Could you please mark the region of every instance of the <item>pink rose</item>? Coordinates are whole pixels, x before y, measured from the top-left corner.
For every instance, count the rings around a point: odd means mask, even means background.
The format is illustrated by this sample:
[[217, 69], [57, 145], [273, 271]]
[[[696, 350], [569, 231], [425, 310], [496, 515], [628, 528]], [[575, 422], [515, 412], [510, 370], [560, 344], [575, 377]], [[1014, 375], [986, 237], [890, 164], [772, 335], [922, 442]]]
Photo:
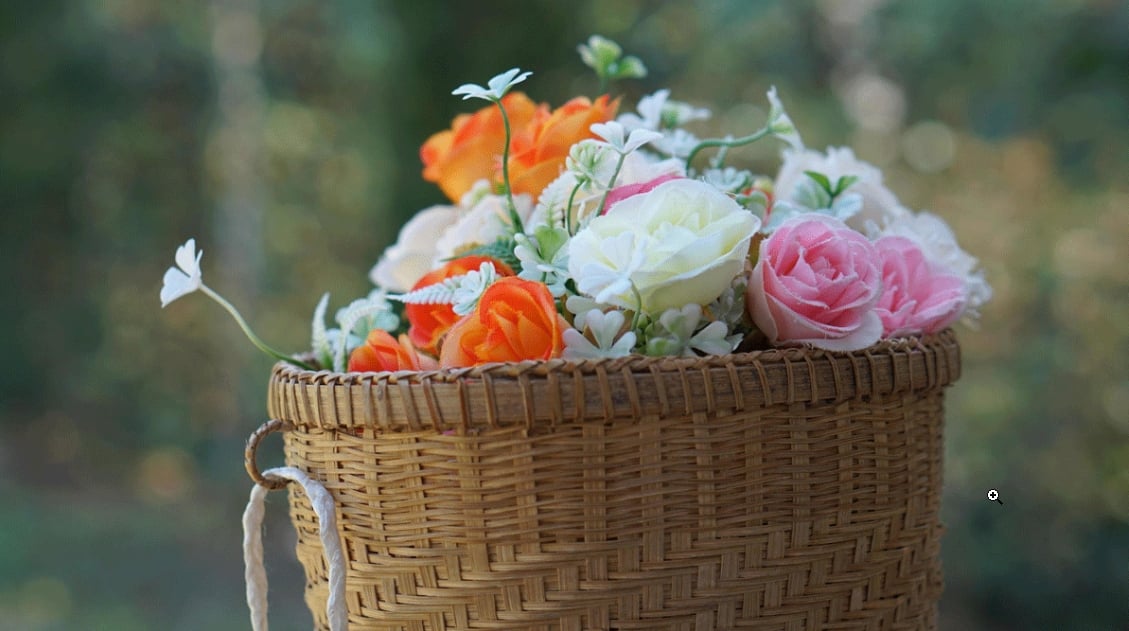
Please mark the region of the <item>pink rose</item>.
[[676, 174], [665, 174], [643, 183], [622, 185], [614, 188], [608, 192], [605, 204], [604, 214], [610, 211], [613, 206], [621, 201], [633, 196], [651, 191], [661, 184], [674, 179], [682, 178], [683, 176]]
[[876, 306], [876, 311], [883, 324], [883, 337], [895, 337], [924, 333], [935, 333], [947, 327], [960, 317], [968, 300], [962, 279], [929, 262], [920, 248], [910, 239], [897, 236], [886, 236], [877, 240], [874, 244], [880, 258], [884, 290]]
[[761, 243], [758, 261], [750, 276], [746, 298], [748, 309], [758, 327], [773, 344], [807, 344], [830, 351], [848, 351], [862, 349], [878, 341], [882, 333], [882, 324], [874, 308], [881, 295], [882, 279], [877, 253], [872, 243], [837, 219], [815, 214], [804, 214], [787, 221]]

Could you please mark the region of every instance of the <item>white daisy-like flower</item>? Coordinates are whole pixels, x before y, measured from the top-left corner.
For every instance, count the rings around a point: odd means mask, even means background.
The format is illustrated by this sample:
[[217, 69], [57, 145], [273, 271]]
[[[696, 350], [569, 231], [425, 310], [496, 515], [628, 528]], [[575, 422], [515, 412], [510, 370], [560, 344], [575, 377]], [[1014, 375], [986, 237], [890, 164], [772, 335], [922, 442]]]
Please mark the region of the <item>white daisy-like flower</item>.
[[598, 123], [591, 125], [590, 130], [606, 142], [621, 155], [625, 155], [634, 151], [640, 147], [661, 138], [661, 133], [644, 129], [635, 129], [628, 134], [624, 126], [615, 120], [604, 123]]
[[[605, 313], [599, 309], [592, 309], [577, 317], [576, 327], [565, 330], [562, 335], [565, 346], [562, 354], [562, 358], [572, 360], [622, 357], [630, 354], [636, 342], [636, 334], [632, 331], [625, 332], [621, 335], [626, 319], [622, 312], [614, 310]], [[580, 331], [585, 330], [591, 333], [594, 343]]]
[[661, 138], [657, 139], [651, 143], [653, 147], [662, 153], [680, 159], [685, 159], [697, 145], [701, 142], [698, 137], [683, 129], [675, 129], [673, 130], [664, 130]]
[[487, 88], [477, 84], [464, 84], [452, 91], [452, 95], [463, 96], [463, 99], [478, 98], [491, 101], [499, 101], [513, 86], [526, 80], [532, 73], [528, 71], [523, 72], [518, 68], [513, 68], [505, 72], [499, 74], [490, 79]]
[[625, 113], [616, 118], [627, 130], [643, 129], [655, 131], [659, 130], [662, 122], [662, 111], [670, 93], [669, 89], [662, 89], [653, 94], [642, 97], [636, 108], [638, 113]]
[[163, 284], [160, 294], [162, 308], [181, 297], [199, 290], [202, 285], [202, 276], [200, 266], [202, 251], [197, 254], [194, 237], [177, 249], [174, 258], [176, 266], [168, 268], [163, 278]]
[[676, 128], [693, 121], [709, 119], [711, 112], [705, 108], [698, 108], [686, 103], [675, 101], [669, 99], [670, 91], [666, 88], [641, 98], [636, 108], [638, 113], [625, 113], [616, 118], [629, 130], [642, 129], [657, 131]]
[[632, 277], [640, 268], [646, 260], [647, 245], [652, 241], [646, 237], [637, 239], [635, 234], [627, 232], [604, 238], [598, 242], [595, 255], [578, 268], [579, 273], [574, 275], [577, 281], [577, 287], [580, 292], [593, 297], [597, 303], [610, 304], [631, 309], [639, 309], [637, 302], [630, 294], [633, 287]]

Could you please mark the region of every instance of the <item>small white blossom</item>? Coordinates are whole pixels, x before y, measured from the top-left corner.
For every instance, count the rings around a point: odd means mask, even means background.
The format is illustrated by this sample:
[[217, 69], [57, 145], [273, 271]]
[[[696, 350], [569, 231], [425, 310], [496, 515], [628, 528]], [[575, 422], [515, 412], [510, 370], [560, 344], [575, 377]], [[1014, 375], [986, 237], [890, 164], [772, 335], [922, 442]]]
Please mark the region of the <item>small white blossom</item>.
[[651, 95], [642, 97], [637, 106], [638, 114], [626, 113], [619, 116], [617, 119], [627, 130], [643, 129], [655, 131], [659, 130], [662, 122], [663, 107], [670, 93], [669, 89], [662, 89]]
[[194, 238], [177, 248], [174, 259], [177, 267], [169, 267], [163, 278], [163, 284], [160, 294], [162, 308], [179, 298], [200, 289], [202, 285], [202, 276], [200, 266], [202, 251], [196, 252]]
[[713, 321], [693, 336], [688, 342], [687, 347], [709, 355], [719, 355], [731, 353], [738, 345], [742, 339], [742, 335], [729, 335], [729, 330], [725, 323], [718, 321]]
[[617, 120], [629, 130], [642, 129], [657, 131], [674, 129], [684, 124], [698, 120], [707, 120], [710, 116], [710, 110], [703, 108], [697, 108], [685, 103], [669, 100], [670, 90], [662, 89], [650, 95], [642, 97], [636, 107], [638, 114], [626, 113], [619, 116]]
[[707, 306], [708, 312], [713, 319], [723, 322], [731, 329], [735, 329], [741, 326], [745, 317], [746, 304], [745, 299], [747, 291], [748, 278], [745, 274], [741, 274], [736, 277], [731, 285], [714, 301]]
[[579, 180], [587, 182], [605, 182], [610, 178], [615, 168], [615, 153], [609, 150], [609, 145], [592, 139], [586, 139], [572, 146], [565, 163], [566, 169], [576, 175]]
[[658, 132], [642, 129], [635, 129], [625, 138], [626, 130], [621, 123], [614, 121], [593, 124], [590, 128], [593, 133], [601, 138], [620, 154], [625, 155], [634, 151], [640, 147], [661, 138], [662, 134]]
[[710, 109], [695, 107], [687, 103], [670, 100], [664, 104], [661, 114], [661, 124], [662, 128], [670, 129], [682, 126], [687, 123], [699, 120], [708, 120], [711, 115]]
[[[572, 360], [622, 357], [631, 354], [636, 341], [636, 335], [632, 330], [619, 334], [623, 329], [626, 319], [622, 312], [613, 310], [606, 313], [598, 309], [592, 309], [576, 319], [576, 328], [567, 329], [562, 335], [565, 347], [561, 357]], [[594, 343], [580, 331], [587, 330], [595, 341]]]
[[515, 235], [516, 246], [513, 252], [521, 263], [522, 271], [517, 275], [523, 279], [541, 282], [547, 286], [554, 297], [560, 297], [566, 293], [566, 283], [569, 278], [568, 267], [568, 251], [565, 245], [569, 237], [567, 231], [562, 228], [543, 225], [537, 228], [534, 235], [522, 234]]
[[511, 87], [526, 80], [532, 73], [527, 71], [523, 72], [517, 67], [492, 77], [485, 88], [476, 84], [464, 84], [455, 89], [451, 94], [457, 96], [462, 95], [464, 100], [472, 98], [478, 98], [493, 101], [500, 101]]
[[724, 193], [736, 193], [750, 186], [752, 182], [752, 173], [746, 170], [741, 170], [731, 167], [727, 167], [723, 169], [711, 168], [704, 171], [702, 175], [702, 179]]
[[664, 131], [662, 137], [652, 142], [653, 147], [659, 151], [674, 158], [684, 159], [689, 156], [690, 152], [700, 143], [700, 139], [693, 134], [682, 129]]
[[600, 239], [593, 254], [585, 264], [581, 266], [575, 275], [578, 291], [593, 297], [597, 303], [610, 304], [631, 309], [638, 309], [637, 299], [632, 295], [633, 282], [631, 277], [636, 274], [646, 260], [646, 253], [651, 239], [643, 236], [638, 239], [634, 233], [624, 232], [616, 235]]
[[701, 306], [696, 304], [689, 304], [679, 309], [667, 309], [649, 328], [646, 347], [648, 356], [668, 355], [695, 356], [694, 350], [707, 354], [725, 354], [734, 350], [741, 340], [741, 335], [728, 336], [728, 328], [724, 322], [712, 321], [695, 333], [701, 323], [703, 314]]
[[566, 310], [581, 319], [581, 326], [584, 315], [590, 311], [595, 310], [603, 311], [609, 307], [609, 305], [603, 305], [588, 297], [579, 295], [570, 295], [565, 302], [565, 306]]

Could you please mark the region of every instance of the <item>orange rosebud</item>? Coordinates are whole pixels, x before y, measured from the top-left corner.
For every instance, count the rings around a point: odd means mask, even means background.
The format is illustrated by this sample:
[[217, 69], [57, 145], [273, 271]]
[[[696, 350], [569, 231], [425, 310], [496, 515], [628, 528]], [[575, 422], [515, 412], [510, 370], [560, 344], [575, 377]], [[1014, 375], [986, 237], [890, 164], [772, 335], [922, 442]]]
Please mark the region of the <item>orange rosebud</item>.
[[431, 370], [439, 367], [434, 359], [418, 353], [406, 335], [400, 335], [398, 341], [384, 330], [374, 329], [369, 334], [364, 344], [356, 348], [349, 357], [348, 368], [349, 372], [372, 372], [406, 370]]
[[[504, 122], [497, 105], [492, 104], [473, 114], [461, 114], [454, 119], [451, 129], [435, 133], [421, 147], [420, 155], [424, 165], [423, 179], [437, 183], [446, 195], [456, 203], [480, 179], [494, 180], [499, 171], [505, 140]], [[513, 92], [503, 97], [502, 102], [510, 121], [511, 130], [524, 129], [532, 120], [539, 107], [523, 93]]]
[[560, 356], [563, 346], [562, 333], [569, 326], [558, 313], [552, 295], [544, 284], [515, 277], [507, 277], [497, 281], [485, 290], [475, 310], [457, 322], [448, 332], [442, 346], [440, 365], [446, 368], [471, 366], [483, 363], [517, 361], [532, 359], [546, 360]]
[[528, 126], [521, 128], [512, 137], [509, 176], [513, 194], [529, 194], [536, 200], [547, 185], [559, 176], [571, 147], [582, 140], [596, 137], [590, 130], [592, 124], [604, 122], [613, 119], [618, 108], [619, 100], [610, 101], [608, 96], [604, 94], [593, 102], [585, 97], [577, 97], [550, 113], [540, 108]]
[[[441, 338], [460, 317], [454, 311], [450, 304], [406, 304], [404, 313], [410, 324], [408, 335], [414, 345], [428, 353], [437, 354], [438, 345]], [[452, 260], [441, 267], [426, 274], [412, 287], [413, 291], [438, 283], [448, 278], [465, 274], [479, 269], [482, 263], [491, 262], [499, 276], [513, 276], [514, 272], [508, 265], [490, 257], [471, 255]]]

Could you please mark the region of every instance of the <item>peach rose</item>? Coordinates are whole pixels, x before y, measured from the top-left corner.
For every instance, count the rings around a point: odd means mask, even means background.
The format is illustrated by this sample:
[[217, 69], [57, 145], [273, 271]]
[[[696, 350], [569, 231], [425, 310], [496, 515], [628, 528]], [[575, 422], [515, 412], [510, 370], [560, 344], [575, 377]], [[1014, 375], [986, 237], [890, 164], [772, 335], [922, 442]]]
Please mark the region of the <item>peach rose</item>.
[[512, 126], [519, 131], [512, 136], [510, 162], [510, 181], [513, 194], [527, 193], [537, 199], [546, 186], [559, 176], [571, 147], [582, 140], [595, 137], [590, 128], [592, 124], [605, 122], [614, 118], [619, 104], [618, 98], [611, 102], [606, 94], [592, 102], [586, 97], [576, 97], [550, 113], [543, 109], [539, 109], [527, 127]]
[[558, 313], [552, 295], [544, 284], [515, 277], [507, 277], [497, 281], [485, 290], [475, 310], [452, 326], [443, 342], [439, 363], [443, 368], [464, 367], [493, 362], [514, 362], [529, 359], [545, 360], [559, 357], [563, 348], [562, 333], [569, 326]]
[[[451, 129], [435, 133], [421, 146], [420, 155], [424, 165], [423, 178], [428, 181], [435, 182], [452, 201], [457, 202], [480, 179], [494, 180], [498, 172], [505, 139], [504, 123], [498, 107], [492, 104], [473, 114], [461, 114], [454, 119]], [[523, 93], [514, 92], [503, 97], [502, 102], [510, 120], [511, 130], [524, 129], [530, 125], [538, 111], [548, 109], [543, 106], [539, 107]]]
[[399, 340], [394, 339], [388, 332], [380, 329], [374, 329], [369, 334], [364, 344], [356, 348], [349, 357], [348, 368], [349, 372], [375, 372], [405, 370], [432, 370], [438, 367], [435, 359], [419, 354], [406, 335], [399, 336]]
[[[450, 304], [406, 304], [404, 313], [410, 324], [408, 335], [414, 345], [428, 353], [437, 354], [440, 339], [459, 318]], [[484, 256], [466, 256], [448, 262], [441, 267], [426, 274], [412, 287], [412, 292], [455, 276], [459, 276], [478, 269], [485, 262], [492, 263], [499, 276], [513, 276], [514, 272], [509, 266], [493, 258]]]

